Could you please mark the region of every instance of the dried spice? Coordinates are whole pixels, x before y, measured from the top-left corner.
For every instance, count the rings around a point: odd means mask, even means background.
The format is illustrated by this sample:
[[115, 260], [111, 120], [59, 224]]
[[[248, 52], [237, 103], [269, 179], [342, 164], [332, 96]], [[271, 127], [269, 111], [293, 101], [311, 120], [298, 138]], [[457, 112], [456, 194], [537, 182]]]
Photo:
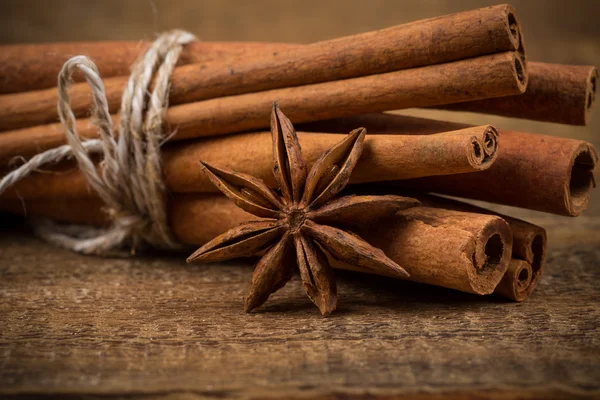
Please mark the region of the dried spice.
[[415, 199], [398, 196], [349, 196], [333, 199], [346, 185], [361, 154], [366, 130], [362, 128], [354, 130], [340, 142], [320, 157], [309, 172], [302, 156], [295, 129], [275, 103], [271, 115], [271, 127], [274, 163], [273, 171], [280, 191], [273, 191], [262, 181], [251, 176], [202, 163], [205, 172], [214, 184], [240, 208], [264, 219], [245, 223], [222, 234], [197, 250], [187, 261], [215, 262], [265, 252], [255, 268], [249, 293], [244, 299], [247, 312], [263, 304], [271, 294], [284, 286], [294, 275], [294, 251], [303, 286], [308, 296], [325, 316], [336, 309], [337, 290], [333, 271], [329, 264], [325, 251], [334, 258], [367, 270], [386, 270], [393, 274], [408, 277], [408, 273], [378, 249], [372, 246], [356, 235], [331, 225], [345, 225], [383, 217], [419, 204]]

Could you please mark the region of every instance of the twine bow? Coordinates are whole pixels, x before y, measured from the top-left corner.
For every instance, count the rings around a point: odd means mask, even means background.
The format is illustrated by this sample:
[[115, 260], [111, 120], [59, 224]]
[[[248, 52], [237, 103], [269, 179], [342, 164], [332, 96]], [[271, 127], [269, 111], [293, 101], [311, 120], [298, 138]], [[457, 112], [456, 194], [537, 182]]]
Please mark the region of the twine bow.
[[[40, 153], [0, 180], [0, 195], [12, 185], [43, 165], [74, 157], [90, 185], [103, 201], [111, 218], [111, 225], [106, 229], [56, 224], [46, 220], [34, 224], [37, 233], [50, 242], [74, 251], [86, 254], [109, 254], [128, 244], [133, 252], [145, 243], [163, 249], [179, 248], [179, 244], [173, 238], [168, 225], [166, 210], [166, 195], [161, 170], [160, 147], [164, 138], [163, 121], [168, 105], [169, 83], [172, 72], [184, 45], [196, 39], [191, 33], [175, 30], [161, 35], [135, 63], [122, 97], [118, 137], [114, 134], [104, 86], [95, 64], [85, 56], [76, 56], [67, 61], [60, 72], [58, 82], [58, 113], [65, 130], [68, 144]], [[76, 130], [75, 123], [76, 119], [71, 109], [68, 89], [72, 81], [71, 77], [76, 70], [80, 70], [91, 87], [93, 96], [93, 122], [98, 128], [100, 139], [82, 141]], [[89, 156], [94, 153], [103, 154], [101, 175]], [[154, 79], [152, 93], [148, 92]]]

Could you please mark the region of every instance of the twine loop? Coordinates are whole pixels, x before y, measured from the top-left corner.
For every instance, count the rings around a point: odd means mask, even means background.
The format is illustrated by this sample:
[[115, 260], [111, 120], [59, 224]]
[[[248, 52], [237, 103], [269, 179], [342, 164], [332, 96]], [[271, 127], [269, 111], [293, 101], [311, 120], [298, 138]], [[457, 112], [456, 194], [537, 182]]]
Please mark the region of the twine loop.
[[[191, 33], [175, 30], [161, 35], [135, 63], [124, 91], [121, 104], [118, 137], [114, 132], [103, 83], [96, 66], [89, 58], [82, 56], [73, 57], [64, 64], [58, 79], [58, 115], [63, 126], [68, 144], [38, 154], [0, 180], [0, 194], [13, 184], [43, 165], [69, 158], [74, 158], [89, 184], [105, 204], [111, 220], [111, 226], [101, 230], [89, 227], [56, 224], [50, 221], [37, 221], [34, 227], [37, 233], [50, 242], [80, 253], [103, 255], [117, 251], [125, 245], [131, 246], [131, 253], [144, 244], [163, 249], [174, 249], [179, 247], [168, 226], [166, 202], [166, 190], [162, 179], [160, 147], [165, 137], [163, 130], [163, 121], [168, 105], [169, 84], [171, 75], [184, 45], [196, 39]], [[92, 120], [98, 129], [100, 139], [82, 141], [76, 130], [76, 118], [71, 109], [68, 89], [72, 81], [72, 75], [77, 70], [81, 71], [92, 90], [93, 103]], [[91, 157], [93, 153], [103, 154], [100, 174]]]

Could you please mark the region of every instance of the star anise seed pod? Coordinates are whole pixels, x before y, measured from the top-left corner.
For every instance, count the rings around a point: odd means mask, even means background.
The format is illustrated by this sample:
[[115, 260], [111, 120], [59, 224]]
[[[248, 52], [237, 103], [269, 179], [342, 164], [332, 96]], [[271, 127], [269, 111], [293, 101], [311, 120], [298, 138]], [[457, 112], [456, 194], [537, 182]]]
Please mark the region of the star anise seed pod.
[[294, 253], [305, 291], [313, 303], [317, 305], [324, 316], [336, 309], [337, 293], [334, 273], [323, 250], [335, 258], [368, 271], [385, 273], [408, 278], [408, 273], [383, 253], [356, 235], [330, 225], [346, 225], [354, 220], [373, 221], [401, 210], [418, 205], [418, 200], [399, 196], [349, 196], [333, 199], [346, 185], [362, 151], [366, 129], [356, 129], [320, 157], [309, 172], [302, 156], [296, 133], [291, 122], [274, 103], [271, 116], [271, 129], [273, 144], [274, 166], [273, 170], [281, 195], [272, 190], [261, 180], [248, 175], [200, 162], [205, 172], [213, 183], [241, 209], [265, 219], [244, 223], [220, 235], [194, 252], [186, 261], [214, 262], [240, 257], [252, 256], [265, 251], [255, 268], [249, 293], [244, 299], [246, 313], [262, 305], [270, 295], [285, 285], [294, 274]]

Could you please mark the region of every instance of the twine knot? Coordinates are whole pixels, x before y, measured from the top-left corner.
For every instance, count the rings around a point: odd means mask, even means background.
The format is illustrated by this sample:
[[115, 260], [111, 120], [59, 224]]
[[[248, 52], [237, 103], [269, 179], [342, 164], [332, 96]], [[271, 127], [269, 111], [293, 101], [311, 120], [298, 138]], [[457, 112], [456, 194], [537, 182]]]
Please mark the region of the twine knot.
[[[104, 202], [111, 221], [110, 227], [102, 230], [89, 227], [56, 224], [49, 220], [37, 221], [34, 225], [36, 232], [50, 242], [77, 252], [104, 255], [116, 251], [129, 244], [132, 253], [142, 245], [147, 244], [163, 249], [172, 249], [180, 247], [169, 230], [166, 209], [166, 194], [161, 171], [160, 147], [165, 139], [163, 121], [168, 105], [169, 84], [171, 75], [184, 45], [196, 39], [191, 33], [175, 30], [161, 35], [135, 63], [124, 91], [121, 104], [118, 136], [115, 135], [103, 84], [96, 66], [90, 59], [84, 56], [73, 57], [64, 64], [58, 79], [58, 113], [64, 128], [68, 144], [36, 155], [20, 167], [0, 180], [0, 193], [41, 166], [68, 158], [74, 158], [89, 184]], [[81, 71], [92, 90], [93, 102], [92, 121], [97, 126], [100, 138], [83, 141], [76, 131], [74, 115], [71, 108], [68, 90], [75, 70]], [[90, 156], [93, 152], [103, 154], [100, 175]]]

